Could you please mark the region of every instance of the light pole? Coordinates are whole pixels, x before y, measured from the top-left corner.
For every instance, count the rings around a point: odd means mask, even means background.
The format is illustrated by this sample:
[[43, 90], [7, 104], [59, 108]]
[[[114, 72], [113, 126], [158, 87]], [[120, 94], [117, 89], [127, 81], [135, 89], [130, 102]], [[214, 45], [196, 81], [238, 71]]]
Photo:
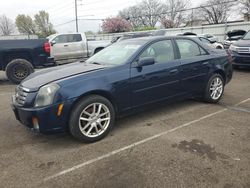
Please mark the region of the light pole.
[[75, 18], [76, 28], [76, 32], [78, 32], [78, 16], [77, 5], [77, 1], [79, 0], [75, 0]]

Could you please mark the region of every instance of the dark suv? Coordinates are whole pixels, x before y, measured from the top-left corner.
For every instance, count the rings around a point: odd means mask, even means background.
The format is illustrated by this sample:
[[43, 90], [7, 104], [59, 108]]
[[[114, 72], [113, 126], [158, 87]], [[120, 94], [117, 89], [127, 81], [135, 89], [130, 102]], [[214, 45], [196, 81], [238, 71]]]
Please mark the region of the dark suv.
[[242, 39], [238, 41], [233, 44], [231, 44], [230, 48], [229, 48], [234, 58], [234, 61], [233, 66], [236, 67], [250, 67], [250, 31], [245, 34], [245, 35]]

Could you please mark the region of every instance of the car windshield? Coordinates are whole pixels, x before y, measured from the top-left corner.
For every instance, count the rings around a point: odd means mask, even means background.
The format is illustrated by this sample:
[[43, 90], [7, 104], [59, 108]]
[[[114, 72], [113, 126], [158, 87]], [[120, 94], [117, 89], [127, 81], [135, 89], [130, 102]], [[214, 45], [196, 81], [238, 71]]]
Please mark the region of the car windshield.
[[119, 65], [124, 64], [140, 47], [145, 43], [141, 41], [124, 41], [122, 42], [116, 43], [104, 49], [93, 56], [86, 61], [86, 63], [95, 64], [99, 64], [104, 65], [102, 64], [109, 65]]
[[243, 38], [243, 40], [250, 40], [250, 30]]

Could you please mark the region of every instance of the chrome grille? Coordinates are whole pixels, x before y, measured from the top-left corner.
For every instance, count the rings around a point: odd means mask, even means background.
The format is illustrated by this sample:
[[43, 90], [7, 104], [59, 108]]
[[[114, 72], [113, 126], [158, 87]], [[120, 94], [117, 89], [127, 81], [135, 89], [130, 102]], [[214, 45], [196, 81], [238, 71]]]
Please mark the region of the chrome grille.
[[250, 48], [248, 47], [238, 47], [237, 49], [238, 53], [250, 53]]
[[28, 94], [27, 90], [20, 86], [17, 86], [16, 90], [15, 99], [17, 103], [18, 104], [22, 106], [26, 105], [25, 104], [26, 98]]

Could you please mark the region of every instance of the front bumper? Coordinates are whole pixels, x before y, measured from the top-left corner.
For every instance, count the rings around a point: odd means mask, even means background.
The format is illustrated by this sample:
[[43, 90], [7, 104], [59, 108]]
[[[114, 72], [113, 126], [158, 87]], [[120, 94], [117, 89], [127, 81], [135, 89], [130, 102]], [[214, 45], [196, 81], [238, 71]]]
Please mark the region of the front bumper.
[[[27, 108], [16, 105], [15, 98], [13, 95], [11, 106], [14, 112], [16, 119], [19, 121], [24, 125], [29, 128], [37, 131], [44, 134], [49, 133], [61, 132], [67, 130], [68, 124], [68, 120], [70, 116], [70, 111], [71, 107], [73, 104], [74, 100], [69, 100], [59, 104], [54, 104], [46, 107], [36, 108]], [[58, 109], [58, 108], [60, 104], [64, 104], [62, 112], [60, 116], [57, 115]], [[38, 126], [34, 124], [34, 117], [37, 121]]]
[[233, 65], [235, 66], [239, 66], [250, 67], [250, 54], [244, 54], [246, 55], [235, 53], [234, 51], [233, 58], [234, 58]]

